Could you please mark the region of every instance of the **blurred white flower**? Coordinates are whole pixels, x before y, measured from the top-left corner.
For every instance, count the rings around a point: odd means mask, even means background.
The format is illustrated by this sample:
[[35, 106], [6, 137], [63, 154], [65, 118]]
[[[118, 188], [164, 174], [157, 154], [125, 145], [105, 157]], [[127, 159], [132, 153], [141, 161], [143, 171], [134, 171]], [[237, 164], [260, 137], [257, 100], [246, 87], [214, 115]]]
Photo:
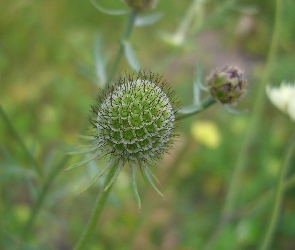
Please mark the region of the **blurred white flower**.
[[276, 88], [277, 87], [273, 87], [267, 86], [266, 88], [266, 92], [269, 99], [273, 104], [275, 106], [281, 111], [286, 114], [289, 115], [291, 119], [295, 121], [295, 84], [282, 82], [281, 86]]

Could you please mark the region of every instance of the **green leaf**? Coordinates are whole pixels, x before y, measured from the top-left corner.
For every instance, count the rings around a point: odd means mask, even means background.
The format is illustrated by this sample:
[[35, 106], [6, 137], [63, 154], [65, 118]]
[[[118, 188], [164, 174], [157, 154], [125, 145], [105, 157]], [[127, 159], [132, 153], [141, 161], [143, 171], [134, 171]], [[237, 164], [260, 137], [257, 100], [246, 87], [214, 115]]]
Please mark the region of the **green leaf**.
[[151, 176], [152, 174], [152, 176], [156, 181], [159, 185], [161, 185], [158, 179], [157, 178], [151, 171], [147, 166], [146, 169], [149, 173]]
[[95, 1], [94, 0], [90, 0], [91, 2], [94, 6], [94, 7], [100, 11], [105, 14], [112, 15], [123, 15], [128, 13], [128, 11], [126, 10], [116, 10], [108, 9], [102, 6]]
[[90, 157], [83, 160], [79, 162], [72, 165], [63, 171], [64, 172], [74, 168], [78, 167], [87, 163], [93, 160], [98, 157], [101, 153], [102, 152], [97, 152], [97, 153], [91, 156]]
[[69, 155], [84, 154], [92, 152], [98, 149], [96, 148], [98, 147], [94, 147], [89, 149], [77, 151], [68, 152], [67, 154]]
[[99, 81], [101, 86], [104, 86], [106, 83], [107, 79], [106, 66], [108, 59], [109, 58], [102, 53], [103, 49], [102, 36], [100, 35], [98, 35], [96, 39], [94, 51], [95, 59], [95, 72], [97, 77]]
[[153, 14], [147, 15], [137, 16], [135, 22], [135, 26], [146, 26], [151, 25], [155, 23], [160, 20], [163, 16], [163, 13], [155, 13]]
[[97, 181], [98, 181], [101, 176], [108, 170], [110, 169], [111, 165], [109, 164], [107, 165], [96, 175], [92, 179], [86, 186], [79, 194], [79, 195], [83, 193], [85, 191]]
[[200, 105], [194, 104], [196, 105], [192, 105], [180, 108], [180, 110], [176, 113], [183, 115], [194, 113], [195, 113], [202, 110], [202, 107]]
[[145, 180], [157, 193], [164, 198], [165, 198], [164, 196], [155, 185], [152, 180], [150, 174], [151, 171], [146, 169], [148, 168], [145, 166], [140, 165], [140, 168], [143, 175], [143, 177]]
[[196, 73], [196, 77], [193, 83], [193, 88], [194, 100], [194, 104], [195, 104], [199, 105], [201, 101], [200, 99], [201, 97], [201, 87], [200, 87], [202, 83], [202, 66], [200, 62], [197, 65]]
[[78, 62], [77, 69], [78, 73], [83, 77], [91, 82], [95, 85], [97, 85], [97, 80], [91, 68], [86, 65], [79, 63]]
[[126, 58], [130, 66], [133, 70], [138, 71], [140, 70], [140, 66], [135, 54], [134, 54], [131, 44], [129, 42], [125, 42], [123, 43], [124, 45], [124, 49]]
[[223, 105], [226, 110], [230, 113], [236, 115], [243, 115], [248, 113], [248, 110], [241, 111], [237, 110], [234, 109], [234, 108], [227, 104], [225, 104]]
[[137, 167], [134, 163], [130, 163], [131, 174], [132, 180], [133, 189], [135, 197], [137, 201], [139, 210], [141, 209], [141, 202], [140, 197], [138, 191], [136, 177], [136, 171]]
[[94, 136], [91, 136], [81, 135], [80, 134], [76, 136], [80, 137], [79, 138], [87, 140], [94, 140]]
[[105, 188], [104, 191], [107, 191], [111, 186], [114, 182], [120, 173], [123, 167], [125, 162], [119, 161], [118, 164], [117, 168], [116, 166], [113, 174], [113, 175], [110, 181]]

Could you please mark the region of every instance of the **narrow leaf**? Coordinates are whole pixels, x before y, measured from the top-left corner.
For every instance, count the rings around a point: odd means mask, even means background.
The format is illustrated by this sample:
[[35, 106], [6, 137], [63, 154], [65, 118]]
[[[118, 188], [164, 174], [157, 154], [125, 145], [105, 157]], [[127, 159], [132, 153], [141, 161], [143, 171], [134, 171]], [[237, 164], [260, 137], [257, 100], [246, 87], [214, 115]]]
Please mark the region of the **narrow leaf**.
[[161, 196], [164, 198], [165, 198], [164, 196], [155, 185], [152, 180], [150, 176], [150, 174], [147, 170], [146, 168], [148, 167], [145, 166], [140, 166], [141, 171], [143, 175], [143, 177], [148, 184]]
[[97, 152], [97, 153], [91, 156], [90, 157], [83, 160], [79, 162], [72, 165], [63, 171], [64, 172], [74, 168], [78, 167], [87, 163], [93, 160], [99, 156], [100, 154], [100, 152]]
[[[197, 89], [201, 90], [208, 91], [208, 87], [204, 85], [203, 86], [202, 79], [202, 66], [201, 62], [198, 62], [196, 70], [197, 74], [196, 73], [196, 78], [194, 82], [194, 90]], [[200, 103], [200, 100], [199, 101]]]
[[131, 44], [128, 42], [124, 42], [124, 49], [126, 58], [130, 66], [133, 70], [138, 71], [140, 70], [140, 66], [135, 54], [134, 54]]
[[195, 105], [197, 104], [193, 105], [190, 105], [185, 107], [181, 107], [177, 113], [180, 114], [187, 115], [185, 114], [190, 114], [195, 112], [203, 110], [201, 109], [203, 108], [199, 105]]
[[97, 80], [92, 71], [89, 67], [83, 64], [79, 63], [78, 62], [77, 69], [78, 73], [86, 79], [87, 79], [91, 82], [96, 85]]
[[163, 16], [163, 13], [154, 13], [154, 14], [139, 16], [138, 15], [135, 21], [135, 26], [146, 26], [151, 25], [155, 23], [160, 20]]
[[78, 134], [77, 136], [82, 139], [89, 140], [93, 140], [94, 138], [94, 136], [90, 136], [82, 135]]
[[27, 179], [28, 187], [30, 195], [30, 197], [32, 197], [35, 202], [36, 200], [38, 195], [38, 191], [36, 186], [32, 178], [25, 178]]
[[119, 162], [118, 161], [118, 165], [117, 167], [115, 166], [114, 165], [115, 169], [113, 175], [110, 181], [105, 188], [104, 191], [107, 191], [111, 186], [114, 182], [120, 173], [124, 165], [124, 161], [123, 163]]
[[135, 197], [137, 201], [139, 210], [141, 209], [141, 202], [140, 197], [138, 191], [136, 177], [136, 172], [137, 166], [135, 164], [131, 163], [130, 164], [131, 173], [132, 181], [133, 189]]
[[158, 179], [157, 178], [147, 166], [146, 169], [149, 173], [151, 176], [152, 174], [152, 176], [156, 181], [159, 185], [161, 185]]
[[96, 175], [92, 179], [86, 186], [79, 194], [79, 195], [83, 193], [85, 191], [97, 181], [99, 180], [99, 178], [112, 166], [109, 164], [107, 165]]
[[100, 85], [104, 86], [107, 80], [106, 67], [107, 61], [106, 57], [102, 54], [103, 48], [102, 39], [101, 35], [98, 35], [96, 39], [94, 55], [95, 55], [95, 72], [98, 79], [101, 84]]
[[94, 6], [97, 9], [103, 13], [110, 15], [123, 15], [128, 13], [128, 11], [126, 10], [116, 10], [108, 9], [102, 6], [95, 1], [94, 0], [90, 0], [91, 2]]
[[193, 83], [193, 88], [194, 100], [194, 104], [200, 105], [201, 92], [201, 88], [200, 87], [202, 79], [202, 66], [200, 62], [197, 64], [196, 77]]
[[237, 110], [234, 109], [234, 108], [227, 104], [225, 104], [223, 105], [226, 110], [230, 113], [236, 115], [243, 115], [248, 113], [248, 110], [241, 111]]
[[94, 147], [89, 149], [77, 151], [68, 152], [67, 154], [69, 155], [84, 154], [92, 152], [98, 149], [96, 148], [98, 147]]

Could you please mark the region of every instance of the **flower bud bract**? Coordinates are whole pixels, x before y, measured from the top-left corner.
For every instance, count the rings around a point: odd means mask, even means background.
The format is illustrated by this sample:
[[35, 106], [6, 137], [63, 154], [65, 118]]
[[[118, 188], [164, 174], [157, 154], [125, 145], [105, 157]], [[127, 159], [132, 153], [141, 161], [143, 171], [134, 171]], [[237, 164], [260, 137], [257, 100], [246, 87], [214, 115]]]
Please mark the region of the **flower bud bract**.
[[245, 89], [247, 84], [247, 82], [244, 77], [242, 71], [235, 67], [226, 66], [222, 70], [218, 70], [212, 73], [210, 77], [207, 79], [208, 87], [209, 85], [209, 90], [213, 98], [225, 104], [229, 104], [234, 103], [245, 93]]
[[175, 119], [174, 110], [171, 103], [173, 95], [171, 91], [163, 91], [168, 89], [165, 84], [161, 82], [161, 78], [157, 75], [150, 73], [140, 72], [138, 76], [134, 77], [129, 75], [120, 78], [104, 93], [100, 96], [98, 106], [92, 108], [97, 118], [92, 118], [92, 123], [97, 129], [97, 134], [96, 138], [98, 147], [105, 153], [123, 160], [123, 161], [144, 162], [154, 161], [154, 159], [161, 157], [164, 152], [166, 152], [173, 133]]

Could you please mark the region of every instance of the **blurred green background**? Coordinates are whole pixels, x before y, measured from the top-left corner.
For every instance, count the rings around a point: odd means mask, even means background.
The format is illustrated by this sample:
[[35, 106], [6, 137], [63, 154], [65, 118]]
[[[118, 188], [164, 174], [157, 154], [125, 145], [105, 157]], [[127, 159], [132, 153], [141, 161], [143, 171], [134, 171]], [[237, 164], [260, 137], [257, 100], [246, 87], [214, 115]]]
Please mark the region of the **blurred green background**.
[[[132, 191], [129, 168], [125, 167], [112, 190], [112, 195], [89, 245], [89, 249], [204, 249], [207, 244], [214, 242], [214, 249], [255, 249], [261, 241], [270, 217], [273, 199], [264, 199], [265, 193], [276, 185], [278, 169], [282, 166], [288, 141], [294, 129], [294, 123], [280, 113], [266, 100], [256, 128], [256, 137], [246, 151], [247, 163], [242, 175], [238, 197], [233, 218], [214, 238], [230, 180], [242, 146], [264, 70], [274, 25], [275, 2], [264, 0], [223, 1], [219, 0], [199, 1], [201, 6], [186, 34], [185, 43], [179, 46], [167, 43], [167, 36], [175, 32], [191, 3], [189, 0], [177, 1], [160, 0], [156, 9], [145, 14], [161, 12], [164, 16], [156, 24], [145, 27], [136, 27], [130, 38], [141, 67], [161, 74], [173, 87], [182, 106], [192, 103], [192, 83], [197, 63], [202, 61], [204, 78], [216, 67], [227, 65], [236, 65], [243, 69], [249, 82], [248, 93], [235, 108], [250, 111], [245, 115], [237, 116], [230, 114], [219, 104], [178, 124], [179, 137], [170, 153], [152, 169], [161, 183], [161, 189], [167, 200], [162, 200], [140, 177], [138, 182], [143, 208], [139, 213]], [[1, 116], [0, 125], [0, 249], [14, 249], [17, 245], [22, 249], [72, 249], [87, 222], [96, 197], [100, 191], [100, 182], [82, 195], [77, 195], [94, 173], [105, 163], [101, 160], [65, 173], [59, 170], [49, 188], [39, 213], [27, 234], [25, 242], [18, 241], [20, 233], [28, 219], [37, 197], [48, 177], [59, 165], [61, 170], [82, 158], [65, 154], [79, 144], [78, 134], [85, 134], [90, 107], [99, 90], [92, 80], [95, 76], [95, 41], [99, 35], [103, 42], [103, 53], [111, 64], [116, 54], [127, 16], [112, 16], [99, 12], [89, 1], [67, 0], [16, 0], [10, 1], [0, 0], [0, 104], [11, 124]], [[283, 80], [294, 82], [295, 78], [294, 62], [295, 58], [295, 1], [285, 0], [282, 4], [279, 42], [276, 59], [268, 78], [271, 85], [279, 85]], [[273, 240], [271, 249], [295, 249], [295, 190], [293, 185], [286, 192], [280, 218]], [[112, 9], [128, 9], [122, 1], [112, 0], [100, 0], [101, 5]], [[116, 75], [132, 71], [124, 58]], [[43, 180], [36, 173], [34, 166], [38, 166], [44, 174]], [[28, 149], [34, 160], [30, 159], [24, 147]], [[291, 178], [295, 172], [294, 168], [287, 174]]]

